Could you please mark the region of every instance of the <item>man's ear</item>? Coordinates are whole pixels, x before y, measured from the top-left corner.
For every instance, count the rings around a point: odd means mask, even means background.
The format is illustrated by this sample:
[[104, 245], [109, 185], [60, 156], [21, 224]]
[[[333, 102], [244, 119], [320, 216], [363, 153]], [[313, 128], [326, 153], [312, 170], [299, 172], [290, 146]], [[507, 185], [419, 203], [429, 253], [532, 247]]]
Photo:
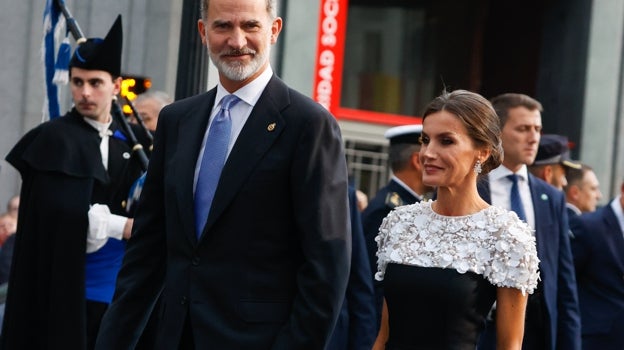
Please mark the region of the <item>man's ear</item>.
[[118, 95], [120, 93], [121, 89], [122, 76], [121, 78], [121, 76], [114, 79], [113, 78], [114, 91], [114, 95]]
[[198, 30], [201, 38], [202, 44], [206, 46], [208, 45], [206, 37], [205, 29], [206, 25], [203, 20], [204, 19], [199, 19], [197, 24], [198, 26]]
[[419, 153], [420, 153], [418, 150], [417, 152], [413, 152], [410, 158], [411, 163], [414, 168], [420, 171], [421, 169], [422, 171], [422, 164], [420, 160]]
[[544, 180], [550, 184], [552, 182], [554, 171], [553, 172], [553, 168], [551, 165], [547, 165], [543, 167], [543, 174]]
[[568, 186], [566, 189], [566, 194], [565, 194], [568, 199], [571, 199], [577, 202], [580, 189], [577, 185], [568, 185]]
[[275, 44], [280, 33], [282, 29], [283, 21], [281, 17], [276, 17], [273, 21], [271, 25], [271, 36], [270, 40], [271, 44]]

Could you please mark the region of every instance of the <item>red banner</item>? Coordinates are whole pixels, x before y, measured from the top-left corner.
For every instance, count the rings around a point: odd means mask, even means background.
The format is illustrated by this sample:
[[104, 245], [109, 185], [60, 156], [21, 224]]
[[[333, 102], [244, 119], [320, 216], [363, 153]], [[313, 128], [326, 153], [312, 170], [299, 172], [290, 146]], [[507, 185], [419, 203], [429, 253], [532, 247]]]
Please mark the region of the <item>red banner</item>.
[[389, 125], [397, 125], [412, 124], [420, 122], [420, 118], [361, 110], [342, 108], [340, 104], [341, 99], [342, 79], [347, 21], [348, 0], [320, 0], [319, 30], [318, 30], [314, 85], [313, 98], [338, 118], [358, 121], [368, 123], [373, 123]]
[[314, 93], [314, 99], [330, 111], [335, 111], [340, 106], [340, 97], [341, 89], [346, 27], [348, 0], [320, 0], [321, 6], [319, 20], [319, 27], [317, 43], [317, 53], [315, 70]]

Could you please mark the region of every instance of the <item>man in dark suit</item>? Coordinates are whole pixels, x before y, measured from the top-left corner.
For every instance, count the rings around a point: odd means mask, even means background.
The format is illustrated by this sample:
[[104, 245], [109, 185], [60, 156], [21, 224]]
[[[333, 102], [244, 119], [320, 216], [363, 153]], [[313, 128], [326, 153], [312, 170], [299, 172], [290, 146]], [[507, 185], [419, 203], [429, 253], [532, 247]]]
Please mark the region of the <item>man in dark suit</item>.
[[[166, 106], [160, 114], [146, 180], [137, 210], [134, 229], [118, 279], [115, 298], [103, 321], [96, 349], [132, 349], [158, 296], [162, 292], [157, 349], [324, 349], [335, 325], [344, 296], [349, 275], [351, 249], [347, 189], [347, 170], [340, 132], [336, 119], [316, 102], [289, 88], [273, 74], [269, 62], [270, 48], [276, 41], [282, 27], [282, 19], [275, 15], [275, 0], [204, 0], [198, 27], [212, 61], [219, 71], [219, 85], [210, 91]], [[229, 136], [221, 162], [205, 163], [217, 155], [224, 136]], [[215, 195], [211, 203], [205, 196], [212, 190]], [[196, 221], [202, 214], [208, 218]]]
[[582, 164], [581, 169], [570, 168], [566, 168], [566, 178], [568, 183], [564, 188], [566, 198], [569, 218], [579, 215], [583, 213], [595, 211], [599, 202], [602, 198], [602, 194], [600, 190], [600, 184], [595, 173], [592, 168], [586, 164]]
[[[377, 271], [377, 243], [375, 239], [382, 221], [392, 209], [398, 206], [416, 203], [431, 189], [422, 183], [422, 169], [418, 153], [420, 149], [419, 137], [422, 131], [422, 125], [404, 125], [388, 129], [384, 135], [389, 141], [389, 161], [392, 172], [392, 176], [387, 185], [379, 190], [362, 213], [362, 219], [364, 234], [371, 266], [372, 278]], [[380, 284], [375, 282], [377, 330], [380, 325], [383, 300], [382, 290]]]
[[607, 205], [600, 208], [593, 212], [570, 218], [570, 228], [574, 235], [571, 243], [576, 271], [582, 329], [582, 349], [587, 350], [621, 350], [624, 346], [624, 213], [624, 182], [620, 189], [620, 194]]
[[[570, 247], [568, 223], [563, 193], [545, 182], [530, 174], [527, 169], [527, 164], [532, 164], [536, 156], [542, 126], [541, 119], [542, 106], [539, 102], [526, 95], [518, 94], [504, 94], [492, 99], [492, 103], [500, 119], [502, 132], [501, 138], [505, 156], [502, 165], [488, 174], [479, 184], [479, 192], [484, 199], [493, 205], [513, 210], [535, 230], [541, 280], [536, 291], [529, 298], [527, 306], [523, 344], [523, 349], [532, 350], [546, 349], [551, 350], [580, 349], [580, 321], [574, 269]], [[479, 350], [496, 349], [496, 332], [494, 319], [486, 322], [486, 328], [480, 339]], [[512, 195], [515, 186], [517, 189], [516, 196]]]

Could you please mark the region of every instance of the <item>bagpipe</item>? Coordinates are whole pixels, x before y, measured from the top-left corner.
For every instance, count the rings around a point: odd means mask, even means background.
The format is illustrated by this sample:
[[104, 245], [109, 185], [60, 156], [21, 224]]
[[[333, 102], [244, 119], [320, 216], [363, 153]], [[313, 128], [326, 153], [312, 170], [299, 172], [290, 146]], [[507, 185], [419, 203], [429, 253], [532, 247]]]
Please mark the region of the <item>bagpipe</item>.
[[[134, 204], [138, 201], [143, 185], [149, 161], [142, 144], [138, 140], [133, 130], [125, 116], [115, 96], [111, 105], [111, 113], [113, 118], [122, 126], [123, 130], [127, 136], [128, 142], [132, 149], [132, 152], [136, 157], [140, 164], [142, 170], [142, 174], [134, 183], [131, 187], [126, 204], [126, 211], [130, 213], [134, 210]], [[58, 8], [65, 19], [68, 30], [72, 35], [78, 45], [87, 40], [78, 24], [66, 6], [64, 0], [54, 0], [54, 5]], [[131, 107], [139, 124], [144, 129], [151, 143], [153, 140], [151, 133], [145, 126], [140, 116], [131, 104]]]

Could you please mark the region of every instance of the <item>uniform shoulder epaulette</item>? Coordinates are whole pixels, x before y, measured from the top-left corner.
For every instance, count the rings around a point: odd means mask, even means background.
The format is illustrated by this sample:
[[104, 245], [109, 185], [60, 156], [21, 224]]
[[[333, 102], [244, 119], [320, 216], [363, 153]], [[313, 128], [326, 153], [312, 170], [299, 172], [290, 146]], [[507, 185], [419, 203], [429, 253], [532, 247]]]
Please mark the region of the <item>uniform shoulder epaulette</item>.
[[389, 192], [386, 196], [386, 198], [385, 203], [388, 207], [393, 208], [404, 205], [403, 201], [397, 192]]

